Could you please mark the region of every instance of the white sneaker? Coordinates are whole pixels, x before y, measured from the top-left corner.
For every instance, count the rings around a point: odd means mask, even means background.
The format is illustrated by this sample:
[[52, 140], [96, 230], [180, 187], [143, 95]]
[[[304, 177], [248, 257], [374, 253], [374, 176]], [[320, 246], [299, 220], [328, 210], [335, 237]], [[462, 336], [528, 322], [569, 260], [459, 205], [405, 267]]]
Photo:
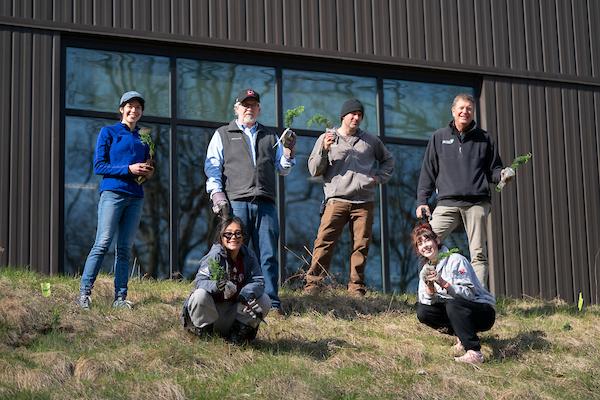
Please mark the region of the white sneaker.
[[480, 364], [484, 362], [484, 358], [483, 354], [479, 351], [472, 350], [468, 350], [464, 355], [459, 357], [455, 357], [455, 361], [460, 362], [471, 364]]

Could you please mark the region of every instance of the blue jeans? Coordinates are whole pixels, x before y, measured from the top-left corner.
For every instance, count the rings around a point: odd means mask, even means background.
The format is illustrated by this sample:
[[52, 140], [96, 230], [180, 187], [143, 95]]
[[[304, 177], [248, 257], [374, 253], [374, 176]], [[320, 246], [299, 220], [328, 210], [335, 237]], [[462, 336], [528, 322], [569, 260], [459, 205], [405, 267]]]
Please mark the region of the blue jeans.
[[280, 308], [281, 304], [278, 295], [279, 267], [277, 256], [279, 232], [277, 209], [273, 201], [260, 199], [256, 199], [251, 202], [245, 201], [231, 201], [231, 206], [233, 214], [242, 220], [247, 234], [246, 241], [251, 239], [252, 243], [252, 247], [258, 259], [265, 281], [265, 292], [270, 298], [272, 303], [272, 307]]
[[133, 197], [110, 191], [103, 191], [98, 206], [98, 222], [95, 242], [87, 258], [82, 275], [80, 286], [80, 293], [90, 295], [104, 258], [116, 233], [118, 234], [115, 255], [114, 274], [115, 298], [120, 297], [126, 298], [127, 292], [129, 265], [134, 237], [140, 222], [143, 206], [143, 198]]

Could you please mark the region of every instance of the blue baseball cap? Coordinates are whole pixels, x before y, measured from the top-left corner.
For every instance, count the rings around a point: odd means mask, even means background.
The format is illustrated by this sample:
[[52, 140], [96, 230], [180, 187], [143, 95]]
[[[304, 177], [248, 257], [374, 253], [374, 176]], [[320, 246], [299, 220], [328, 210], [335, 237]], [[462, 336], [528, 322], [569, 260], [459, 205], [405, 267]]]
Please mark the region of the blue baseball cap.
[[143, 97], [139, 92], [135, 91], [129, 91], [124, 93], [121, 97], [119, 105], [121, 107], [126, 103], [131, 100], [133, 99], [137, 99], [140, 103], [143, 109], [144, 107], [145, 101]]

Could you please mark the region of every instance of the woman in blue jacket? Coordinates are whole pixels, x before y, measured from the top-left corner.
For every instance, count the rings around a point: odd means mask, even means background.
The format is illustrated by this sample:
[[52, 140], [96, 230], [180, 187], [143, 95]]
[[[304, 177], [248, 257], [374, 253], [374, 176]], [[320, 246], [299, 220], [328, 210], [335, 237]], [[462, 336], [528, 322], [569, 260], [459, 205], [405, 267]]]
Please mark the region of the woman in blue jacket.
[[250, 248], [244, 244], [244, 234], [242, 220], [237, 217], [228, 217], [219, 224], [213, 246], [202, 259], [194, 283], [195, 288], [183, 305], [182, 320], [184, 327], [199, 336], [211, 335], [215, 331], [233, 343], [242, 344], [252, 340], [256, 337], [258, 326], [270, 309], [271, 301], [268, 295], [264, 294], [264, 279], [256, 257]]
[[82, 275], [78, 303], [83, 309], [89, 309], [91, 305], [91, 292], [105, 256], [115, 235], [118, 234], [115, 253], [114, 276], [115, 294], [113, 308], [132, 308], [132, 303], [126, 299], [127, 295], [128, 273], [133, 241], [141, 218], [144, 192], [142, 186], [135, 181], [139, 175], [149, 179], [155, 171], [149, 161], [149, 146], [140, 140], [138, 122], [143, 113], [145, 101], [142, 95], [135, 91], [129, 91], [122, 95], [119, 105], [121, 120], [118, 124], [103, 127], [98, 136], [94, 159], [94, 173], [103, 176], [99, 187], [100, 197], [98, 205], [98, 222], [95, 242], [87, 258]]

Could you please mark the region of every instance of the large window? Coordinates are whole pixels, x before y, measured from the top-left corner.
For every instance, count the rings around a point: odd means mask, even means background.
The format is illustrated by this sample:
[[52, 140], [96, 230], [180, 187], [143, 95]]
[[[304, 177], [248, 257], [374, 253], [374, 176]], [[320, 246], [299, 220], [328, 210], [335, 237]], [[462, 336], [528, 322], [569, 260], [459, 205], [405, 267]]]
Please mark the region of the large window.
[[[177, 273], [190, 277], [194, 275], [199, 261], [211, 244], [216, 219], [211, 210], [205, 187], [204, 162], [207, 146], [216, 128], [232, 119], [234, 98], [240, 90], [251, 87], [261, 94], [261, 114], [259, 121], [281, 132], [284, 111], [302, 104], [306, 112], [294, 122], [294, 128], [302, 133], [297, 142], [296, 168], [282, 180], [285, 200], [280, 202], [282, 217], [282, 280], [286, 280], [306, 268], [320, 221], [319, 210], [323, 195], [322, 181], [308, 174], [307, 159], [322, 128], [306, 126], [308, 119], [316, 113], [322, 114], [338, 126], [341, 103], [354, 96], [365, 104], [365, 119], [360, 127], [380, 137], [396, 158], [396, 170], [386, 189], [377, 195], [373, 231], [366, 272], [367, 285], [372, 288], [402, 291], [414, 290], [417, 264], [408, 236], [414, 224], [415, 193], [423, 153], [430, 134], [450, 120], [450, 105], [454, 96], [461, 92], [475, 93], [469, 86], [390, 79], [372, 75], [315, 71], [269, 65], [255, 65], [192, 57], [165, 56], [158, 51], [153, 55], [68, 47], [66, 51], [65, 102], [64, 273], [80, 273], [94, 239], [96, 227], [99, 177], [94, 175], [92, 163], [96, 138], [101, 127], [117, 122], [118, 98], [124, 91], [138, 90], [146, 97], [146, 108], [140, 125], [150, 128], [157, 144], [155, 178], [145, 184], [145, 200], [143, 216], [134, 246], [135, 274], [164, 278]], [[336, 247], [330, 271], [336, 282], [345, 284], [348, 280], [351, 239], [347, 229]], [[113, 256], [109, 253], [103, 265], [104, 271], [112, 271]], [[468, 250], [462, 236], [455, 235], [452, 244]], [[387, 219], [380, 220], [381, 210]], [[290, 284], [301, 284], [291, 279]]]

